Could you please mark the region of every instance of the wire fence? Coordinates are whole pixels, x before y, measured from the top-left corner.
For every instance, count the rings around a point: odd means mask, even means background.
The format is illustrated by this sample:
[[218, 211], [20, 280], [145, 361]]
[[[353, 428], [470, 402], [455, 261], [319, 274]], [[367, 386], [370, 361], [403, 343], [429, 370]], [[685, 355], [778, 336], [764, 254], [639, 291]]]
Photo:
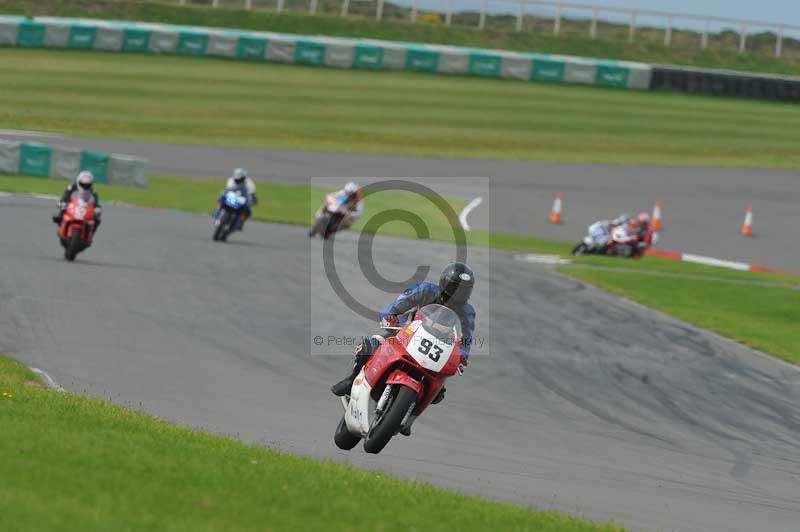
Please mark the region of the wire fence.
[[602, 38], [624, 39], [632, 43], [640, 40], [661, 42], [665, 46], [695, 46], [701, 49], [716, 48], [736, 48], [741, 54], [747, 51], [765, 53], [780, 57], [786, 55], [787, 40], [793, 45], [793, 56], [800, 56], [800, 25], [642, 9], [620, 8], [565, 2], [539, 0], [370, 0], [160, 0], [164, 3], [221, 8], [265, 9], [281, 12], [289, 11], [338, 16], [360, 16], [383, 20], [405, 20], [414, 23], [469, 26], [485, 29], [547, 32], [556, 35], [582, 35], [591, 39]]

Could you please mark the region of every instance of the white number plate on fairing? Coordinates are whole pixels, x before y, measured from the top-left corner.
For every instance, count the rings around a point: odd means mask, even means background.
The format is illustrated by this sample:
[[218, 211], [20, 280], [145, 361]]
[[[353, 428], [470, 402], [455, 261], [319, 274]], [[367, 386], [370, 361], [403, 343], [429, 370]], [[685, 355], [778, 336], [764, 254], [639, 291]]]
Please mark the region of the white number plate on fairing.
[[447, 362], [455, 346], [453, 342], [447, 342], [440, 340], [433, 335], [427, 332], [423, 327], [419, 327], [412, 336], [406, 348], [409, 354], [423, 367], [434, 372], [440, 372]]

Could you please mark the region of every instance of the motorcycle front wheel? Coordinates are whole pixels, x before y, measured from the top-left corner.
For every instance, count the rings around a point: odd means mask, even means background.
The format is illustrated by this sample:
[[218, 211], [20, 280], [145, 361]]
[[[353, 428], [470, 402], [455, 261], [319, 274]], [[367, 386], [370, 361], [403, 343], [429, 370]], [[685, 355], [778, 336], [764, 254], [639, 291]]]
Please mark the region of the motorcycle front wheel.
[[572, 255], [580, 255], [584, 253], [588, 252], [589, 248], [588, 247], [585, 243], [581, 242], [573, 248], [572, 253]]
[[227, 237], [229, 230], [229, 226], [232, 222], [231, 221], [231, 216], [230, 212], [226, 210], [221, 216], [213, 234], [213, 241], [224, 241]]
[[417, 399], [417, 393], [412, 389], [405, 386], [398, 386], [398, 389], [393, 400], [387, 409], [377, 421], [375, 425], [370, 431], [364, 443], [364, 450], [368, 453], [377, 454], [386, 446], [393, 436], [397, 434], [401, 428], [401, 424], [406, 415], [413, 407]]
[[67, 261], [74, 261], [76, 257], [80, 250], [81, 244], [80, 228], [74, 228], [68, 238], [65, 251], [65, 257]]

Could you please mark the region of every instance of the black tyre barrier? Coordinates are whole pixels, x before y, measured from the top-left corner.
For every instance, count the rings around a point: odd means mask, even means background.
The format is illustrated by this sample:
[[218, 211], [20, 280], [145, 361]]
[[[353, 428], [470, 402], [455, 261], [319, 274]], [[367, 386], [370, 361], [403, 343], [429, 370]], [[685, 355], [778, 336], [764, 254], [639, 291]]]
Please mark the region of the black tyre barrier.
[[699, 94], [736, 97], [764, 100], [787, 101], [800, 101], [800, 77], [788, 77], [764, 74], [660, 65], [653, 65], [650, 90], [668, 90]]

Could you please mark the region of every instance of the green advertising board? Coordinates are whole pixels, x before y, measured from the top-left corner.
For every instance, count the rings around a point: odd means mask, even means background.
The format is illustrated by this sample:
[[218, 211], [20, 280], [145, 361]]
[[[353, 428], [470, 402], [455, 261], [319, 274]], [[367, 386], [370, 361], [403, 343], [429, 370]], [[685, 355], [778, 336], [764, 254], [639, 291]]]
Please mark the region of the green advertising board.
[[353, 67], [361, 69], [372, 69], [379, 70], [383, 68], [383, 49], [377, 46], [359, 44], [356, 45], [354, 50]]
[[45, 38], [46, 26], [41, 23], [27, 20], [19, 23], [18, 30], [17, 45], [21, 47], [43, 47]]
[[95, 182], [103, 184], [108, 183], [109, 158], [109, 154], [100, 152], [83, 151], [81, 155], [81, 160], [80, 167], [81, 171], [86, 170], [90, 171], [94, 176]]
[[498, 77], [501, 75], [502, 67], [502, 60], [500, 56], [476, 52], [471, 52], [469, 56], [469, 72], [481, 76]]
[[244, 36], [238, 38], [236, 53], [236, 57], [242, 59], [264, 59], [268, 42], [267, 39], [263, 38]]
[[325, 45], [314, 41], [297, 40], [295, 48], [295, 61], [299, 63], [317, 65], [321, 65], [324, 63], [325, 51]]
[[127, 28], [123, 31], [122, 52], [147, 52], [149, 49], [149, 45], [152, 33], [150, 30]]
[[52, 151], [51, 147], [47, 145], [35, 143], [24, 143], [20, 145], [19, 168], [19, 173], [23, 175], [45, 177], [49, 176], [51, 167]]
[[207, 52], [209, 38], [207, 34], [195, 32], [180, 32], [176, 49], [176, 53], [180, 55], [205, 55]]
[[423, 48], [410, 47], [407, 51], [406, 60], [406, 70], [422, 71], [429, 72], [436, 72], [439, 64], [439, 53], [434, 50], [430, 50]]
[[617, 87], [624, 88], [628, 86], [628, 80], [630, 71], [627, 67], [611, 64], [598, 64], [595, 82], [598, 86]]
[[92, 49], [94, 46], [97, 30], [95, 26], [75, 25], [71, 26], [69, 40], [67, 46], [68, 48], [79, 49]]
[[531, 79], [537, 81], [552, 81], [563, 82], [565, 74], [565, 62], [560, 60], [534, 57], [531, 73]]

